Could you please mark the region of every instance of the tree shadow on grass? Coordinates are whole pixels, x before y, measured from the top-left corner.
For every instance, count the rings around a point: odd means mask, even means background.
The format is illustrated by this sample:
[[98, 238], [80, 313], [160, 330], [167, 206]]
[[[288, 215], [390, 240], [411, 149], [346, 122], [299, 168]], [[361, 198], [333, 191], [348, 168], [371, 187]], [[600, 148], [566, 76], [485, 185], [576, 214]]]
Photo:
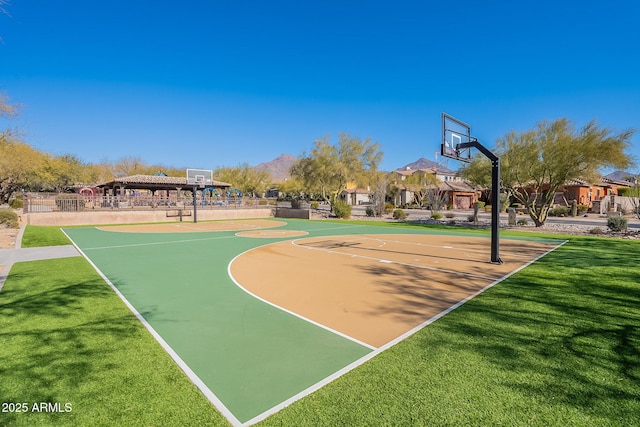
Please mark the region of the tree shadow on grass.
[[640, 335], [640, 284], [632, 254], [640, 248], [635, 242], [614, 242], [594, 239], [570, 242], [449, 315], [437, 325], [447, 338], [446, 342], [435, 340], [426, 332], [417, 337], [428, 352], [446, 351], [473, 352], [481, 356], [484, 364], [500, 378], [500, 386], [541, 405], [562, 405], [616, 421], [634, 419], [640, 409]]
[[51, 425], [72, 425], [76, 416], [86, 417], [88, 413], [117, 420], [127, 408], [127, 396], [141, 397], [137, 391], [146, 384], [151, 391], [158, 386], [158, 382], [145, 366], [155, 359], [146, 357], [153, 344], [143, 334], [139, 325], [130, 314], [101, 317], [97, 320], [82, 322], [48, 322], [31, 329], [24, 328], [11, 332], [0, 332], [0, 342], [6, 343], [11, 347], [0, 351], [3, 362], [0, 366], [0, 394], [4, 401], [27, 402], [57, 402], [72, 404], [73, 413], [44, 413], [37, 419]]
[[[23, 289], [16, 289], [10, 286], [6, 286], [0, 295], [0, 316], [5, 317], [20, 315], [43, 315], [57, 317], [66, 317], [73, 316], [75, 311], [85, 309], [80, 302], [87, 297], [96, 297], [109, 295], [110, 290], [102, 283], [96, 283], [95, 281], [75, 283], [70, 283], [63, 279], [50, 279], [46, 287], [29, 289], [26, 293]], [[25, 274], [12, 274], [11, 280], [21, 281], [30, 276]]]
[[58, 402], [72, 404], [73, 412], [63, 413], [0, 414], [0, 425], [129, 425], [178, 425], [183, 412], [175, 410], [174, 405], [183, 409], [193, 404], [209, 418], [206, 412], [211, 409], [207, 402], [197, 402], [200, 395], [193, 386], [185, 381], [183, 373], [110, 288], [82, 258], [71, 258], [64, 260], [49, 260], [16, 264], [0, 296], [0, 392], [3, 402]]
[[[144, 353], [151, 340], [132, 314], [124, 307], [108, 286], [97, 276], [89, 280], [74, 280], [74, 274], [70, 273], [70, 278], [65, 277], [64, 270], [45, 277], [37, 277], [33, 266], [15, 269], [0, 295], [0, 358], [3, 362], [0, 366], [0, 394], [4, 401], [56, 402], [60, 400], [60, 392], [83, 389], [78, 394], [84, 397], [93, 396], [99, 400], [99, 391], [109, 377], [109, 372], [122, 372], [122, 363], [129, 363], [128, 359], [137, 357], [138, 344]], [[69, 400], [76, 396], [75, 391], [72, 396], [62, 396]]]
[[[638, 242], [616, 241], [601, 239], [575, 239], [564, 245], [465, 304], [413, 337], [408, 341], [431, 360], [441, 358], [451, 364], [471, 365], [469, 384], [480, 384], [481, 393], [507, 395], [504, 399], [528, 402], [530, 413], [545, 412], [548, 420], [576, 411], [616, 424], [635, 419], [640, 411], [640, 326], [640, 283], [634, 254], [640, 249]], [[416, 316], [440, 304], [450, 303], [450, 291], [429, 289], [433, 273], [428, 270], [390, 264], [366, 266], [365, 271], [371, 275], [373, 284], [397, 295], [396, 304], [375, 308], [400, 319]], [[465, 281], [457, 277], [446, 284], [465, 288]], [[477, 391], [455, 390], [471, 400]], [[405, 369], [416, 370], [415, 375], [420, 376], [419, 363], [412, 363]], [[509, 409], [495, 407], [498, 412]]]

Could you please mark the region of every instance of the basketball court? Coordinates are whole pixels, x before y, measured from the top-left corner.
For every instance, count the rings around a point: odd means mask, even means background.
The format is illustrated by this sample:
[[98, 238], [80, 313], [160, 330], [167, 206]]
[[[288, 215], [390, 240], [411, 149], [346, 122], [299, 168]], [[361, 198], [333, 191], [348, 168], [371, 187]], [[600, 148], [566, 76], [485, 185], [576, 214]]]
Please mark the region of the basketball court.
[[[234, 425], [251, 425], [361, 364], [562, 244], [561, 240], [503, 239], [502, 265], [490, 263], [490, 238], [484, 235], [436, 232], [418, 228], [358, 225], [321, 221], [262, 219], [140, 226], [70, 228], [63, 230], [198, 387]], [[204, 228], [182, 228], [177, 225]]]

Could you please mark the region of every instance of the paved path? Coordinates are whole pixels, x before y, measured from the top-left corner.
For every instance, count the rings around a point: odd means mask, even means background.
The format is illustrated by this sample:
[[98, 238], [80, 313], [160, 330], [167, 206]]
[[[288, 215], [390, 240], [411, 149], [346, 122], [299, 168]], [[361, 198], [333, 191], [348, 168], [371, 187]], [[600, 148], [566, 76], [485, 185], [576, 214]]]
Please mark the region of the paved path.
[[16, 239], [16, 249], [0, 249], [0, 291], [5, 282], [14, 263], [19, 262], [79, 256], [79, 254], [75, 247], [71, 245], [57, 246], [26, 248], [21, 248], [21, 242], [25, 227], [23, 225]]

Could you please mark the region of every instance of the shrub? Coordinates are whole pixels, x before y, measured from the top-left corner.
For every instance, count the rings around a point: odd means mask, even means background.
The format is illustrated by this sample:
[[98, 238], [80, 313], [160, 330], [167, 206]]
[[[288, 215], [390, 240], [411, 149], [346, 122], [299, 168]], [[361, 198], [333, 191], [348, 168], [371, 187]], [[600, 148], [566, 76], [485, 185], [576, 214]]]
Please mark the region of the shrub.
[[492, 205], [485, 205], [484, 208], [485, 212], [490, 213], [492, 211], [491, 206]]
[[617, 190], [617, 194], [620, 196], [631, 197], [632, 195], [632, 188], [618, 188]]
[[599, 235], [604, 234], [604, 232], [601, 228], [597, 227], [590, 230], [589, 231], [590, 234], [595, 235]]
[[517, 221], [517, 225], [521, 225], [524, 226], [528, 225], [528, 220], [526, 218], [522, 218]]
[[445, 214], [446, 218], [453, 219], [451, 218], [455, 218], [455, 214], [452, 212], [448, 212]]
[[476, 202], [476, 203], [479, 209], [481, 209], [485, 207], [486, 203], [482, 201], [480, 201]]
[[431, 214], [431, 218], [435, 220], [440, 220], [443, 216], [442, 214], [438, 212], [435, 212]]
[[9, 206], [13, 209], [19, 209], [23, 208], [23, 199], [19, 198], [21, 199], [16, 198], [9, 201]]
[[610, 230], [616, 232], [620, 232], [625, 231], [627, 230], [628, 220], [625, 218], [621, 216], [612, 216], [608, 218], [607, 225]]
[[510, 203], [510, 201], [508, 196], [507, 195], [507, 194], [502, 193], [499, 198], [500, 206], [500, 210], [503, 212], [505, 212], [508, 207], [509, 209]]
[[469, 222], [475, 222], [475, 218], [474, 215], [470, 215], [467, 217], [468, 221]]
[[316, 209], [316, 210], [318, 209], [320, 205], [318, 201], [312, 201], [310, 204], [310, 205], [312, 209]]
[[406, 219], [407, 215], [402, 209], [395, 209], [393, 212], [393, 218], [399, 220], [401, 220]]
[[352, 207], [346, 203], [342, 201], [338, 201], [336, 202], [335, 202], [332, 208], [333, 212], [338, 218], [345, 219], [350, 218], [352, 209]]
[[367, 206], [365, 212], [367, 217], [371, 217], [375, 216], [375, 213], [373, 207], [369, 206]]
[[294, 209], [300, 209], [301, 205], [301, 201], [298, 199], [292, 199], [291, 202], [291, 208]]
[[0, 225], [7, 226], [11, 228], [18, 228], [19, 226], [18, 215], [11, 210], [7, 209], [0, 209]]
[[569, 208], [565, 206], [557, 206], [549, 210], [549, 216], [558, 217], [565, 217], [569, 215]]
[[587, 212], [589, 208], [588, 205], [578, 204], [577, 207], [577, 211], [578, 213]]
[[390, 203], [385, 203], [384, 211], [386, 215], [392, 212], [394, 208], [394, 205]]

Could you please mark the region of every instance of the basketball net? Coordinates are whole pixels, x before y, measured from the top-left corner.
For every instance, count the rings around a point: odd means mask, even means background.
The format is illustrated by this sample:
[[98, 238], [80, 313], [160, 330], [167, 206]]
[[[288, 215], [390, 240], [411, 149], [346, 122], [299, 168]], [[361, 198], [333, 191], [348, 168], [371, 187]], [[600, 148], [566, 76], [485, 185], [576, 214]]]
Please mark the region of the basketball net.
[[440, 151], [435, 151], [435, 162], [440, 166], [444, 168], [448, 169], [448, 162], [449, 158], [446, 157], [441, 155]]

